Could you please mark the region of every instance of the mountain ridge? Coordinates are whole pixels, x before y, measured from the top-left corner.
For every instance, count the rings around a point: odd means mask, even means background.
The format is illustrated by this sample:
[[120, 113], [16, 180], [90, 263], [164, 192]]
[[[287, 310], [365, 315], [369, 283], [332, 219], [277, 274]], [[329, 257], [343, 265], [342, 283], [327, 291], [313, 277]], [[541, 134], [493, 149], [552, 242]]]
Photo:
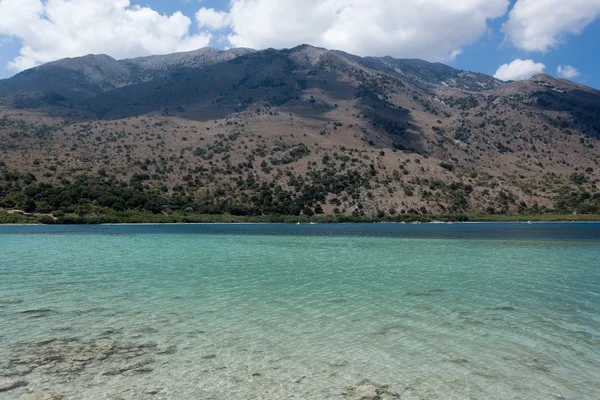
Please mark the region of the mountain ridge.
[[[249, 49], [218, 50], [207, 48], [185, 53], [120, 60], [102, 55], [93, 55], [46, 64], [0, 82], [0, 150], [5, 186], [0, 195], [22, 199], [4, 204], [17, 206], [28, 198], [22, 188], [29, 185], [70, 185], [85, 173], [101, 180], [133, 185], [146, 194], [158, 190], [166, 196], [159, 201], [166, 210], [183, 209], [290, 214], [321, 212], [348, 215], [396, 215], [404, 213], [528, 212], [532, 210], [559, 210], [563, 212], [599, 212], [600, 198], [597, 193], [600, 128], [600, 92], [577, 83], [540, 74], [526, 81], [502, 82], [492, 77], [420, 60], [397, 60], [390, 57], [360, 57], [340, 51], [301, 45], [290, 49], [257, 51]], [[172, 204], [173, 195], [189, 198], [188, 207]], [[6, 176], [17, 176], [19, 195]], [[39, 206], [48, 198], [34, 197], [29, 199]], [[37, 180], [26, 184], [29, 172]]]
[[[411, 73], [428, 69], [428, 74], [416, 73], [422, 77], [431, 77], [432, 71], [443, 72], [450, 80], [464, 73], [484, 77], [484, 74], [455, 69], [440, 63], [431, 63], [423, 60], [413, 59], [396, 59], [389, 56], [383, 57], [359, 57], [340, 51], [321, 48], [308, 45], [301, 45], [290, 49], [276, 50], [272, 49], [258, 50], [243, 48], [235, 48], [228, 50], [221, 50], [211, 47], [207, 47], [192, 51], [132, 58], [118, 60], [105, 54], [90, 54], [80, 57], [66, 58], [44, 64], [21, 72], [10, 78], [0, 80], [0, 89], [3, 84], [53, 68], [63, 68], [89, 74], [92, 82], [98, 81], [95, 77], [98, 71], [104, 73], [105, 77], [110, 73], [117, 75], [115, 83], [109, 84], [105, 83], [103, 87], [109, 89], [116, 88], [152, 79], [179, 68], [201, 68], [248, 54], [272, 51], [295, 52], [308, 50], [314, 52], [328, 53], [341, 55], [365, 62], [374, 62], [383, 70], [393, 68], [390, 64], [396, 63], [409, 69]], [[465, 88], [465, 89], [478, 91], [476, 87]], [[501, 84], [499, 80], [493, 79], [497, 86]]]

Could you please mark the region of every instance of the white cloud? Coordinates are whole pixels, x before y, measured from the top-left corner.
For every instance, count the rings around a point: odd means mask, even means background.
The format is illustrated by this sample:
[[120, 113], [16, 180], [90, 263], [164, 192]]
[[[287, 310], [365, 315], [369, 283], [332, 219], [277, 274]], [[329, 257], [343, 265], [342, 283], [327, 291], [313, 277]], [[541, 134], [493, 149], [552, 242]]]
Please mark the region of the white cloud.
[[529, 51], [545, 52], [559, 44], [565, 34], [579, 34], [600, 15], [600, 0], [518, 0], [509, 15], [509, 20], [503, 25], [503, 29], [507, 36], [516, 47]]
[[[219, 17], [217, 25], [226, 20], [233, 31], [228, 37], [229, 43], [235, 47], [265, 48], [269, 47], [280, 48], [291, 47], [304, 43], [341, 50], [360, 55], [390, 55], [398, 57], [414, 57], [432, 60], [451, 60], [459, 54], [462, 46], [474, 42], [486, 33], [488, 20], [500, 17], [507, 12], [509, 0], [465, 0], [461, 1], [431, 0], [329, 0], [231, 0], [227, 17]], [[203, 10], [201, 23], [208, 26], [208, 14]]]
[[148, 7], [131, 6], [129, 0], [50, 0], [43, 2], [39, 0], [0, 0], [0, 34], [14, 36], [21, 40], [22, 46], [19, 56], [9, 63], [9, 68], [19, 71], [46, 62], [66, 57], [79, 56], [92, 53], [104, 53], [119, 58], [193, 50], [208, 45], [212, 36], [208, 31], [197, 35], [191, 35], [189, 29], [192, 23], [191, 19], [178, 12], [169, 15], [162, 15]]
[[502, 65], [497, 71], [494, 76], [496, 78], [505, 81], [513, 81], [529, 79], [534, 75], [543, 72], [546, 67], [543, 63], [536, 63], [532, 60], [525, 60], [517, 59], [509, 64]]
[[203, 7], [195, 15], [197, 23], [200, 28], [205, 28], [211, 30], [218, 30], [222, 29], [226, 27], [230, 24], [229, 18], [229, 14], [225, 12], [220, 11], [216, 11], [213, 9], [208, 9]]
[[580, 72], [575, 68], [569, 65], [559, 65], [557, 69], [557, 75], [562, 78], [571, 79], [573, 79], [579, 76]]

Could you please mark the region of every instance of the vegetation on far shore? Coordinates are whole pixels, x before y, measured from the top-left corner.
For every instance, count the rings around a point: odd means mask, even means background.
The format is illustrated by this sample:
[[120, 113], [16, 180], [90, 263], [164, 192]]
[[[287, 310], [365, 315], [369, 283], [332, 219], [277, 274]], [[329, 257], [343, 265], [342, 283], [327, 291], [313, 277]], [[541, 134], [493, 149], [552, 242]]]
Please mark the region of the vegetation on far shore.
[[[453, 192], [457, 199], [447, 213], [441, 215], [428, 212], [425, 208], [405, 210], [379, 210], [368, 215], [360, 206], [350, 213], [344, 211], [338, 198], [352, 192], [359, 197], [365, 177], [358, 172], [320, 176], [309, 182], [295, 182], [291, 188], [251, 179], [239, 180], [237, 190], [215, 192], [207, 189], [195, 195], [186, 191], [167, 191], [145, 184], [146, 176], [135, 175], [127, 182], [103, 176], [81, 175], [72, 180], [63, 179], [59, 185], [40, 182], [30, 173], [11, 172], [4, 169], [0, 177], [0, 224], [40, 223], [47, 224], [157, 223], [285, 223], [308, 222], [332, 223], [347, 222], [418, 222], [447, 221], [465, 222], [556, 221], [600, 221], [600, 194], [565, 189], [557, 191], [554, 207], [520, 204], [516, 207], [510, 207], [511, 199], [507, 196], [505, 208], [489, 207], [484, 211], [470, 209], [468, 198], [469, 192], [463, 184], [455, 184]], [[324, 212], [326, 204], [330, 213]]]
[[169, 214], [155, 214], [151, 212], [134, 210], [122, 212], [112, 211], [102, 215], [88, 216], [81, 216], [74, 214], [67, 214], [56, 217], [51, 214], [32, 214], [24, 215], [0, 211], [0, 225], [17, 224], [125, 224], [148, 223], [158, 224], [163, 223], [299, 223], [378, 223], [393, 222], [402, 223], [422, 222], [424, 223], [437, 221], [444, 222], [523, 222], [527, 221], [536, 222], [587, 222], [600, 221], [600, 214], [577, 215], [569, 214], [533, 214], [499, 215], [474, 214], [466, 215], [427, 215], [407, 214], [399, 216], [379, 218], [343, 216], [291, 216], [279, 215], [239, 216], [228, 214], [204, 214], [176, 212]]

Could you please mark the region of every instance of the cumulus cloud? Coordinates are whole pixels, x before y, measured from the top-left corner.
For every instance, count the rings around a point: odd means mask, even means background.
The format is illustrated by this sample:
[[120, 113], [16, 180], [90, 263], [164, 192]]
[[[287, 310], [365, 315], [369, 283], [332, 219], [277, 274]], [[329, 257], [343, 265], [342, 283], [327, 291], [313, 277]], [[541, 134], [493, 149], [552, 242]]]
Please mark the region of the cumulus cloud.
[[46, 62], [66, 57], [77, 56], [93, 53], [105, 53], [117, 58], [122, 58], [192, 50], [208, 45], [212, 36], [208, 31], [194, 35], [190, 34], [191, 19], [178, 11], [170, 15], [163, 15], [148, 7], [132, 6], [129, 0], [47, 0], [0, 0], [0, 34], [12, 36], [20, 39], [22, 46], [19, 56], [9, 63], [8, 67], [18, 71]]
[[196, 14], [196, 20], [200, 28], [204, 28], [210, 30], [220, 30], [226, 27], [230, 24], [229, 18], [229, 14], [225, 12], [220, 11], [216, 11], [213, 9], [209, 9], [202, 7]]
[[508, 21], [503, 25], [503, 29], [510, 41], [517, 47], [529, 51], [545, 52], [558, 45], [566, 34], [579, 34], [600, 15], [600, 0], [518, 0], [509, 15]]
[[509, 0], [478, 0], [458, 1], [436, 0], [405, 0], [401, 2], [394, 0], [231, 0], [227, 14], [223, 15], [217, 11], [210, 15], [207, 10], [203, 11], [199, 19], [203, 25], [210, 26], [209, 21], [216, 20], [216, 27], [226, 20], [232, 30], [227, 39], [233, 47], [265, 48], [269, 47], [280, 48], [291, 47], [304, 43], [341, 50], [360, 55], [410, 57], [447, 61], [459, 54], [462, 46], [476, 41], [486, 32], [488, 20], [497, 18], [505, 14], [509, 4]]
[[496, 72], [494, 76], [496, 78], [505, 81], [515, 81], [529, 79], [534, 75], [543, 72], [546, 67], [543, 63], [535, 63], [532, 59], [526, 60], [517, 59], [509, 64], [502, 65]]
[[575, 68], [569, 65], [559, 65], [557, 69], [557, 75], [562, 78], [571, 79], [573, 79], [579, 76], [580, 72]]

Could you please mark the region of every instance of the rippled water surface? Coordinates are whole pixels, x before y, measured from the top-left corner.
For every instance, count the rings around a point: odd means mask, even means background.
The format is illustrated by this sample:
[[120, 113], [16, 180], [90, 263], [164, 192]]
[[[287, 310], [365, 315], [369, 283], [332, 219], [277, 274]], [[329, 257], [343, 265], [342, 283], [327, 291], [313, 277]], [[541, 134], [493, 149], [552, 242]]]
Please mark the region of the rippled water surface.
[[0, 399], [220, 399], [357, 399], [364, 395], [392, 399], [600, 399], [600, 224], [321, 225], [161, 225], [70, 227], [0, 227], [0, 378], [0, 382], [18, 383], [18, 387], [0, 392]]

